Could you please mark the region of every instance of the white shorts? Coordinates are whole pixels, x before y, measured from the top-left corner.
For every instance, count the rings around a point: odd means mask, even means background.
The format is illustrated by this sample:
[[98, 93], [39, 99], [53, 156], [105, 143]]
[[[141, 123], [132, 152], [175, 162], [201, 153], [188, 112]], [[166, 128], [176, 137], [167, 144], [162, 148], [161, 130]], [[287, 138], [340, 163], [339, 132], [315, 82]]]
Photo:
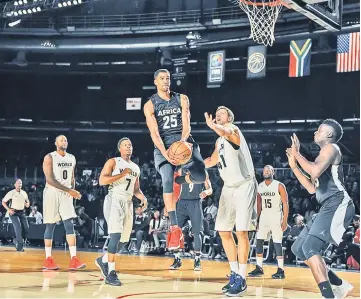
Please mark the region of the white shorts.
[[273, 241], [275, 243], [282, 243], [283, 233], [281, 226], [282, 217], [282, 213], [276, 213], [278, 212], [270, 214], [271, 213], [261, 213], [257, 235], [257, 239], [267, 240], [270, 232], [271, 232]]
[[121, 195], [108, 194], [105, 198], [103, 208], [104, 216], [108, 226], [108, 234], [115, 233], [120, 233], [121, 237], [120, 242], [128, 242], [130, 238], [131, 233], [133, 224], [133, 204], [132, 200]]
[[57, 222], [61, 220], [65, 220], [75, 218], [77, 217], [74, 207], [73, 202], [73, 198], [66, 192], [62, 191], [50, 186], [45, 186], [43, 193], [43, 214], [44, 224], [52, 224]]
[[216, 218], [215, 230], [220, 231], [232, 231], [235, 225], [236, 227], [236, 231], [248, 231], [255, 230], [255, 223], [257, 219], [256, 204], [257, 189], [258, 185], [256, 181], [252, 179], [243, 183], [243, 184], [237, 187], [230, 187], [224, 186], [220, 198], [219, 206]]

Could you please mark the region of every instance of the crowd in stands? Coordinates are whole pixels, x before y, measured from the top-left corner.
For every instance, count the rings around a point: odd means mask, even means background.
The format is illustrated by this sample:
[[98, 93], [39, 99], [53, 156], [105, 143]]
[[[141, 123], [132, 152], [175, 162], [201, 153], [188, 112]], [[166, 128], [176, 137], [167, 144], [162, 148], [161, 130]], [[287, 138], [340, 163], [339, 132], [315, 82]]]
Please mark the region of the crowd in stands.
[[[169, 223], [162, 199], [162, 186], [160, 177], [155, 170], [154, 163], [146, 153], [143, 157], [132, 159], [141, 166], [141, 173], [140, 180], [141, 188], [148, 199], [148, 209], [144, 213], [139, 206], [139, 201], [134, 198], [134, 223], [130, 243], [124, 244], [120, 250], [124, 252], [132, 251], [134, 253], [145, 252], [164, 254], [165, 241]], [[295, 258], [290, 249], [293, 243], [304, 226], [318, 212], [319, 206], [314, 196], [309, 195], [307, 191], [300, 185], [289, 169], [276, 170], [276, 179], [282, 182], [286, 187], [289, 197], [289, 227], [284, 234], [284, 242], [286, 262], [295, 263]], [[75, 220], [75, 227], [85, 246], [91, 245], [94, 232], [94, 224], [96, 219], [102, 219], [103, 203], [107, 191], [105, 187], [99, 186], [98, 181], [99, 171], [85, 172], [79, 171], [76, 178], [76, 189], [82, 193], [82, 200], [75, 201], [77, 216]], [[203, 255], [209, 258], [224, 259], [225, 257], [220, 236], [214, 229], [220, 195], [222, 187], [222, 182], [216, 169], [210, 169], [209, 174], [214, 193], [203, 201], [204, 222], [203, 237], [204, 244], [202, 250]], [[339, 265], [349, 264], [354, 268], [360, 267], [355, 263], [350, 264], [350, 257], [353, 251], [352, 244], [359, 242], [359, 231], [357, 219], [348, 230], [341, 248], [328, 248], [327, 255], [330, 264]], [[28, 213], [34, 223], [38, 224], [42, 223], [42, 193], [45, 183], [29, 184], [24, 184], [23, 189], [28, 193], [31, 206]], [[347, 190], [354, 201], [356, 208], [356, 213], [360, 214], [359, 173], [359, 167], [347, 171], [345, 177]], [[186, 244], [186, 253], [193, 254], [193, 240], [192, 225], [190, 221], [183, 229]], [[287, 167], [287, 164], [282, 162], [280, 157], [276, 155], [272, 161], [267, 161], [275, 167]], [[13, 187], [9, 185], [0, 187], [0, 195], [3, 195]], [[257, 180], [262, 182], [262, 171], [257, 170]], [[0, 218], [7, 220], [4, 210], [0, 210]], [[106, 236], [106, 224], [103, 220], [103, 229]], [[268, 259], [273, 260], [272, 249]], [[347, 250], [346, 254], [341, 254]]]

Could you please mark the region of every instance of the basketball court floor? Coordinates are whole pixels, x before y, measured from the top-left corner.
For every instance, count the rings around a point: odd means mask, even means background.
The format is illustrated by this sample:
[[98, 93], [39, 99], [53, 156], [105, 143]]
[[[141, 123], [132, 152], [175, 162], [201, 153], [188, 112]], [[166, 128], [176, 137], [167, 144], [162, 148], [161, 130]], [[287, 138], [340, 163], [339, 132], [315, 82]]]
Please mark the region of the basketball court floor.
[[[89, 252], [79, 252], [80, 259], [88, 264], [86, 269], [71, 273], [67, 270], [69, 263], [69, 253], [62, 250], [53, 250], [53, 256], [60, 267], [60, 271], [42, 271], [42, 265], [44, 258], [44, 251], [40, 249], [28, 249], [23, 253], [16, 252], [13, 248], [1, 247], [0, 252], [1, 256], [0, 273], [0, 298], [155, 298], [226, 298], [220, 290], [227, 280], [226, 276], [229, 272], [228, 263], [221, 261], [214, 261], [202, 260], [203, 271], [199, 273], [193, 271], [193, 260], [184, 258], [182, 270], [174, 271], [168, 270], [168, 266], [172, 263], [172, 258], [168, 257], [121, 255], [117, 257], [117, 270], [123, 285], [119, 287], [106, 285], [94, 263], [94, 259], [101, 253]], [[310, 270], [302, 267], [286, 267], [286, 280], [274, 280], [270, 277], [276, 270], [276, 266], [265, 266], [265, 276], [261, 278], [248, 278], [248, 289], [245, 298], [321, 298], [316, 284], [313, 280]], [[349, 298], [360, 298], [360, 273], [352, 272], [338, 272], [342, 278], [346, 279], [356, 287]], [[253, 269], [254, 265], [250, 265], [248, 270]]]

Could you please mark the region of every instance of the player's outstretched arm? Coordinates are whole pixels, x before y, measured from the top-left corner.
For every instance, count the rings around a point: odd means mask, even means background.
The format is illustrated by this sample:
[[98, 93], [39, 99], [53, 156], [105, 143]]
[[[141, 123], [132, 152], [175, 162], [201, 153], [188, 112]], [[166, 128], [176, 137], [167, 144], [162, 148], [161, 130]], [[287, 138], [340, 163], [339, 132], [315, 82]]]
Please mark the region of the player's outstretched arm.
[[46, 178], [46, 182], [50, 185], [56, 188], [65, 192], [69, 192], [71, 189], [63, 185], [59, 182], [56, 179], [54, 175], [53, 168], [53, 160], [51, 155], [49, 154], [44, 157], [43, 166], [43, 171]]
[[298, 168], [296, 159], [292, 154], [292, 149], [290, 148], [289, 147], [286, 151], [286, 152], [288, 159], [289, 165], [291, 169], [300, 183], [301, 183], [310, 194], [314, 194], [316, 191], [314, 184], [311, 182], [310, 178], [309, 178], [303, 174], [301, 170]]
[[131, 173], [131, 169], [127, 168], [125, 169], [119, 174], [112, 176], [112, 173], [115, 167], [115, 160], [113, 159], [109, 159], [105, 164], [101, 172], [99, 179], [99, 185], [102, 186], [111, 184], [120, 179], [124, 177], [128, 174]]
[[210, 115], [206, 112], [204, 115], [206, 120], [207, 126], [217, 133], [219, 136], [224, 137], [228, 140], [237, 145], [240, 145], [240, 137], [238, 131], [234, 125], [230, 123], [229, 123], [225, 125], [216, 124], [216, 119], [213, 119], [212, 115]]
[[154, 108], [152, 102], [149, 100], [144, 106], [144, 113], [146, 118], [146, 122], [151, 135], [152, 140], [154, 144], [160, 151], [164, 156], [166, 152], [166, 150], [163, 141], [159, 133], [158, 125], [156, 119], [154, 115]]
[[182, 141], [186, 141], [188, 138], [191, 132], [190, 119], [190, 107], [189, 100], [187, 96], [182, 94], [180, 97], [181, 97], [182, 117]]
[[283, 219], [281, 224], [282, 230], [283, 231], [285, 231], [286, 230], [288, 225], [287, 222], [288, 217], [289, 213], [288, 195], [287, 191], [285, 187], [281, 182], [278, 187], [278, 191], [280, 195], [283, 207]]
[[147, 199], [144, 195], [140, 187], [139, 177], [137, 177], [134, 187], [134, 196], [141, 200], [141, 203], [143, 211], [146, 210], [147, 206]]
[[207, 158], [204, 160], [205, 166], [205, 168], [210, 168], [217, 165], [218, 161], [218, 157], [217, 144], [218, 140], [216, 143], [215, 149], [211, 156], [212, 157]]

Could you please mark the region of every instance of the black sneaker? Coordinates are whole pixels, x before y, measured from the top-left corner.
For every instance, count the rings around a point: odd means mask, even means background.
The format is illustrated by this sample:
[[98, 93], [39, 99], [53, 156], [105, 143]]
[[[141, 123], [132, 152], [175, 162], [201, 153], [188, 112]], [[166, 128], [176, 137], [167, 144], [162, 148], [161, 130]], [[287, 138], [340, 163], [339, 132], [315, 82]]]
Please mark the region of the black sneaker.
[[113, 286], [121, 286], [121, 283], [117, 275], [117, 274], [113, 269], [107, 276], [105, 279], [105, 283], [108, 284], [112, 285]]
[[108, 263], [103, 263], [102, 261], [102, 257], [98, 257], [95, 261], [96, 266], [100, 269], [101, 273], [101, 275], [104, 277], [102, 278], [106, 278], [108, 274]]
[[226, 296], [235, 297], [239, 296], [241, 294], [246, 291], [247, 287], [246, 280], [239, 275], [236, 275], [235, 281], [234, 283], [225, 294]]
[[252, 271], [248, 273], [248, 276], [252, 277], [256, 277], [264, 275], [264, 273], [263, 268], [258, 266], [257, 264], [256, 267], [253, 271]]
[[200, 258], [196, 258], [194, 261], [194, 271], [201, 271], [202, 269], [201, 265], [201, 261]]
[[272, 275], [272, 278], [275, 279], [285, 279], [285, 274], [283, 269], [279, 268], [278, 268], [276, 273]]
[[222, 288], [222, 292], [225, 293], [228, 291], [235, 282], [236, 277], [236, 273], [232, 271], [231, 270], [231, 275], [227, 277], [229, 277], [229, 281], [227, 285], [226, 285]]
[[173, 263], [169, 268], [171, 270], [175, 270], [179, 269], [182, 265], [182, 263], [181, 259], [177, 258], [174, 258], [174, 262]]

